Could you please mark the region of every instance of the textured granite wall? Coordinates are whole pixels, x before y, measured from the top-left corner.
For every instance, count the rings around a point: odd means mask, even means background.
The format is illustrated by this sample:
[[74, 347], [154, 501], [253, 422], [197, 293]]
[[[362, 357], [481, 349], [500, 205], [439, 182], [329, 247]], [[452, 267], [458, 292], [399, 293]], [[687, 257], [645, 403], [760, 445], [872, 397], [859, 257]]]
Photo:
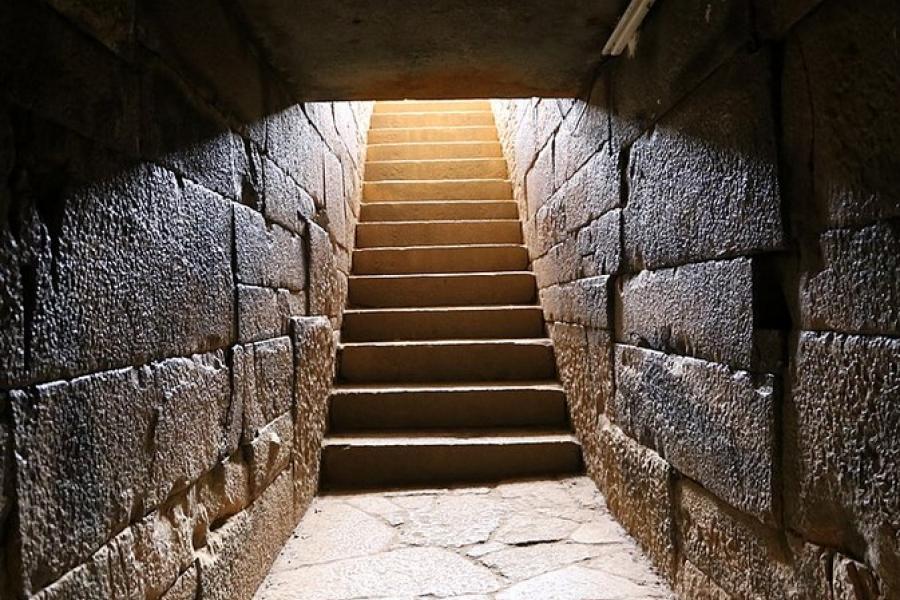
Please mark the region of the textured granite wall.
[[900, 323], [900, 103], [900, 5], [890, 1], [657, 2], [630, 54], [605, 64], [587, 101], [542, 99], [493, 103], [525, 224], [527, 241], [576, 428], [584, 445], [589, 469], [617, 515], [686, 598], [900, 598]]
[[[292, 104], [281, 81], [240, 35], [216, 36], [209, 32], [234, 25], [216, 2], [180, 7], [197, 11], [193, 36], [158, 26], [154, 3], [11, 0], [0, 5], [0, 407], [0, 597], [81, 598], [249, 598], [315, 491], [327, 392], [333, 372], [334, 337], [346, 293], [353, 225], [358, 213], [365, 139], [371, 107], [364, 103]], [[199, 78], [191, 66], [203, 58], [222, 67]]]

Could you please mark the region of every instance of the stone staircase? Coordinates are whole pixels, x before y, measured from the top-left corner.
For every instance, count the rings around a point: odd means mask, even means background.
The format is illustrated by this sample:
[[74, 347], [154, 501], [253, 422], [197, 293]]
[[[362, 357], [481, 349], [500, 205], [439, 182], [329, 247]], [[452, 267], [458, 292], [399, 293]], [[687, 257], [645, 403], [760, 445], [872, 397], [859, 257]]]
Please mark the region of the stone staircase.
[[520, 225], [488, 101], [437, 101], [433, 102], [377, 102], [370, 129], [364, 193], [339, 354], [338, 378], [330, 401], [330, 428], [323, 451], [322, 488], [335, 489], [457, 483], [575, 473], [581, 470], [581, 449], [569, 429], [564, 394], [557, 380], [552, 344], [546, 334]]

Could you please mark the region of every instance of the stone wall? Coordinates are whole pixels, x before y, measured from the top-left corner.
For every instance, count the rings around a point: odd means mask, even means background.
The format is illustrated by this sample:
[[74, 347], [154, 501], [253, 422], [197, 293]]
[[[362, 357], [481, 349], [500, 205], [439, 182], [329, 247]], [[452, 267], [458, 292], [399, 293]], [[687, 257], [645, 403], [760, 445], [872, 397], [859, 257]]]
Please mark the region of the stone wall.
[[[333, 373], [334, 339], [346, 293], [353, 227], [359, 207], [365, 139], [371, 106], [357, 103], [292, 104], [283, 83], [241, 34], [215, 36], [210, 31], [232, 27], [235, 19], [216, 3], [158, 3], [9, 0], [0, 9], [0, 257], [0, 597], [81, 598], [249, 598], [316, 490], [327, 390]], [[179, 31], [160, 20], [193, 9], [199, 31]], [[222, 66], [199, 77], [194, 66], [202, 60]]]
[[493, 102], [545, 311], [588, 467], [613, 510], [685, 598], [900, 598], [900, 194], [900, 103], [900, 5], [889, 0], [758, 2], [690, 1], [656, 3], [631, 53], [603, 65], [588, 101], [544, 99]]

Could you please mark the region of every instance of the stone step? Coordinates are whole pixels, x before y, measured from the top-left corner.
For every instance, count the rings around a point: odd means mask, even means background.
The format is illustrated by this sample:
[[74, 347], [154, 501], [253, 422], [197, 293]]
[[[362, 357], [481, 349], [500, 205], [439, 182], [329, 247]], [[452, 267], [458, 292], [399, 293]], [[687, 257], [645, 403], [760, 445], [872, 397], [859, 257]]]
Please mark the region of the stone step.
[[395, 222], [474, 219], [483, 220], [518, 220], [518, 205], [513, 201], [469, 200], [471, 201], [441, 201], [421, 202], [407, 201], [401, 202], [365, 203], [361, 205], [361, 222]]
[[415, 434], [405, 432], [362, 435], [330, 435], [325, 439], [322, 458], [322, 485], [324, 489], [338, 489], [404, 486], [426, 486], [452, 483], [498, 481], [507, 479], [575, 474], [583, 470], [579, 443], [573, 435], [564, 431], [507, 429], [495, 431], [452, 430], [443, 432], [427, 432]]
[[390, 128], [435, 127], [472, 126], [494, 126], [493, 113], [489, 110], [483, 111], [433, 111], [389, 113], [376, 113], [371, 116], [371, 130]]
[[356, 248], [417, 246], [428, 245], [491, 244], [522, 244], [521, 226], [518, 220], [448, 220], [444, 221], [364, 222], [357, 225], [356, 240]]
[[359, 249], [353, 252], [353, 273], [357, 275], [376, 275], [430, 273], [456, 273], [494, 271], [522, 271], [528, 267], [528, 254], [524, 246], [511, 244], [479, 245], [467, 245], [439, 246], [388, 247]]
[[503, 158], [501, 145], [497, 142], [479, 142], [460, 141], [443, 143], [437, 142], [400, 143], [392, 144], [370, 144], [367, 148], [367, 157], [368, 161], [416, 160], [470, 158]]
[[366, 165], [366, 181], [405, 180], [479, 179], [506, 178], [507, 174], [506, 162], [503, 158], [467, 158], [463, 159], [405, 160], [381, 161], [369, 161]]
[[400, 101], [379, 101], [374, 104], [373, 114], [412, 112], [427, 112], [432, 111], [439, 112], [452, 111], [456, 112], [463, 111], [487, 111], [491, 110], [490, 102], [486, 100], [436, 100], [416, 101], [402, 100]]
[[511, 304], [532, 304], [536, 297], [536, 283], [533, 273], [528, 271], [514, 272], [459, 273], [399, 275], [350, 275], [348, 295], [350, 307], [390, 308], [397, 307], [506, 305]]
[[499, 382], [483, 384], [458, 383], [446, 384], [421, 384], [350, 386], [337, 386], [332, 391], [329, 411], [331, 432], [377, 430], [518, 427], [565, 427], [568, 421], [564, 391], [557, 382]]
[[439, 127], [372, 129], [368, 132], [368, 144], [374, 144], [425, 142], [484, 141], [499, 142], [495, 126], [466, 126], [462, 127]]
[[416, 341], [345, 343], [339, 347], [340, 363], [339, 376], [343, 381], [354, 382], [500, 381], [546, 379], [554, 377], [556, 373], [552, 343], [547, 338], [524, 338], [520, 339]]
[[348, 309], [344, 313], [341, 337], [344, 342], [457, 339], [537, 338], [545, 335], [542, 310], [539, 306], [511, 306], [458, 307], [381, 309]]
[[363, 185], [363, 200], [367, 202], [372, 201], [441, 200], [478, 200], [482, 199], [499, 200], [512, 199], [512, 192], [510, 181], [503, 179], [462, 179], [452, 180], [366, 181]]

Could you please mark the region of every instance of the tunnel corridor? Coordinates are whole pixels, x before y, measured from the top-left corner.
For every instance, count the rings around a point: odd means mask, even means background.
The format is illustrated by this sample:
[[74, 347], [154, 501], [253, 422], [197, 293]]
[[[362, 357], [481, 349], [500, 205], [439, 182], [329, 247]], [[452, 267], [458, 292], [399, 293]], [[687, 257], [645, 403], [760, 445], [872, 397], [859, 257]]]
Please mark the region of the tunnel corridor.
[[600, 0], [436, 0], [427, 3], [293, 0], [5, 0], [0, 15], [0, 599], [273, 600], [600, 600], [672, 598], [691, 600], [900, 600], [900, 81], [900, 4], [892, 0]]

